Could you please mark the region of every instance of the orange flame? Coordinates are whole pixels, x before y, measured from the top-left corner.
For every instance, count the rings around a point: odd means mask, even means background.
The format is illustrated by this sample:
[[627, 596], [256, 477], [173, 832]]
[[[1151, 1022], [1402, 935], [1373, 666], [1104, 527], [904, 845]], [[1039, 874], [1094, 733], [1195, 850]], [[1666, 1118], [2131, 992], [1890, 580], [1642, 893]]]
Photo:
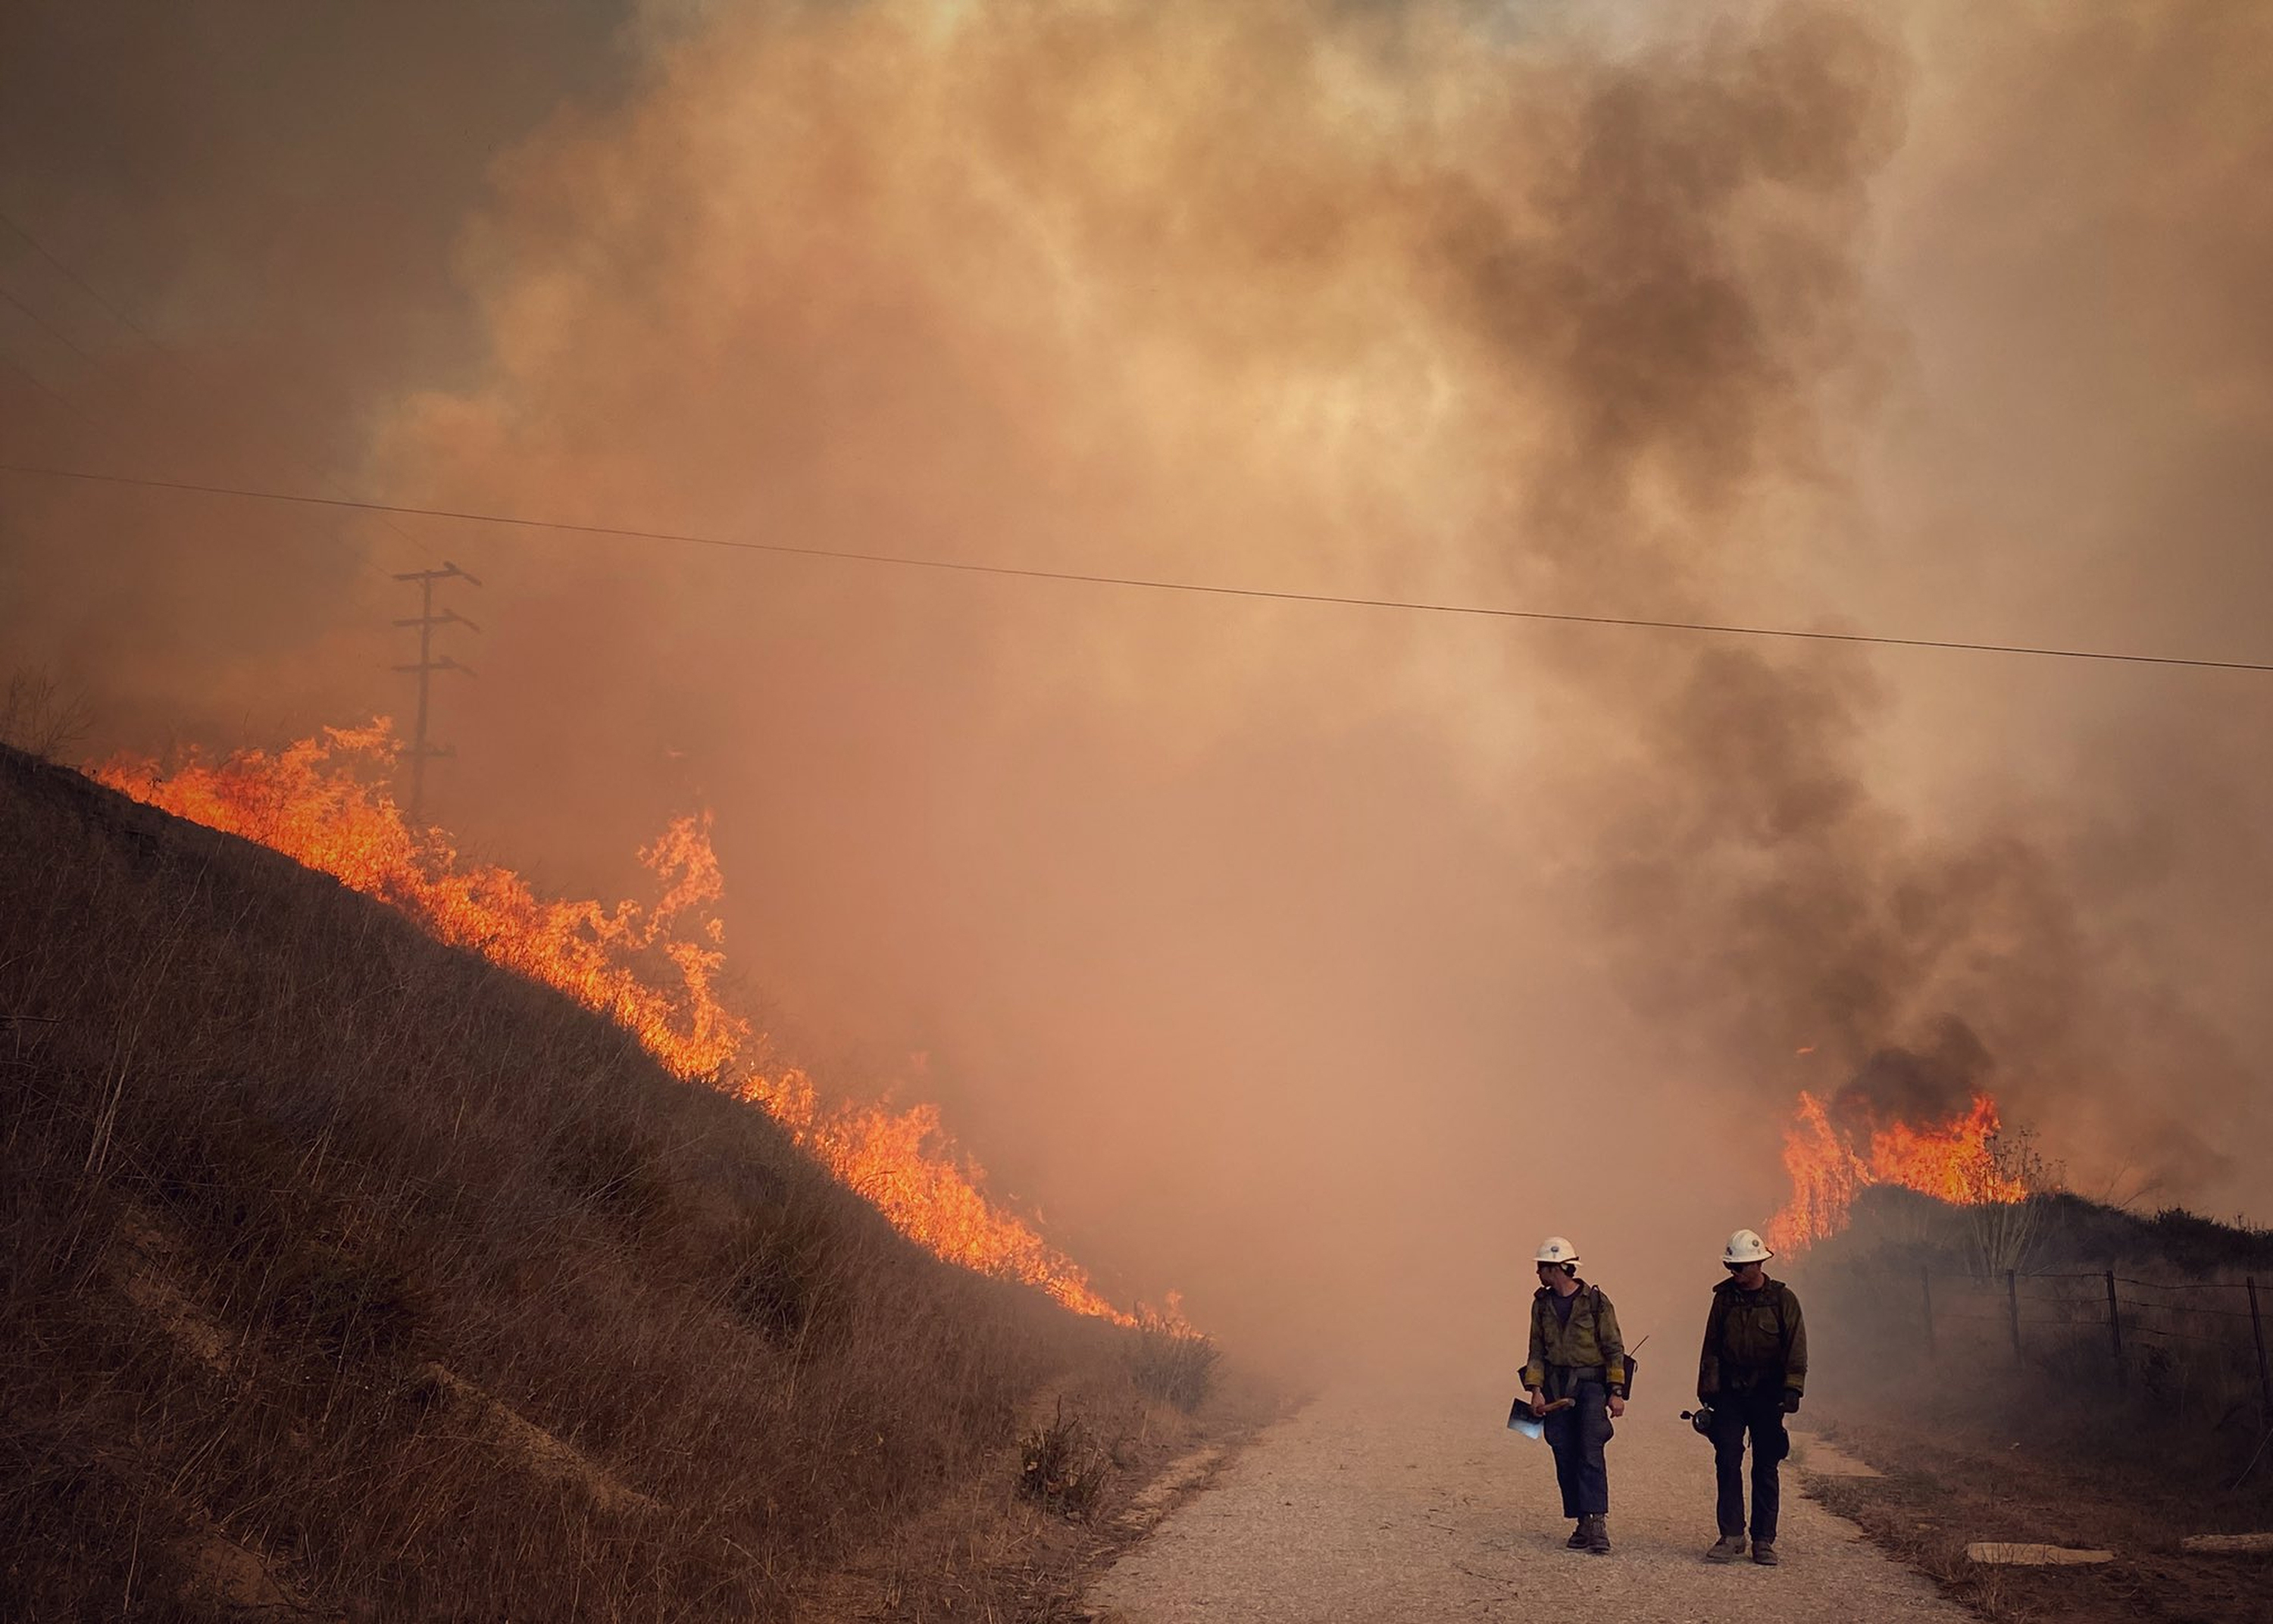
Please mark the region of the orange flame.
[[96, 778], [146, 804], [270, 847], [404, 913], [437, 938], [552, 987], [622, 1025], [674, 1076], [716, 1087], [766, 1110], [836, 1177], [876, 1206], [896, 1228], [945, 1260], [1039, 1287], [1069, 1309], [1128, 1325], [1136, 1321], [1098, 1296], [1082, 1269], [984, 1194], [982, 1171], [951, 1154], [934, 1105], [904, 1111], [823, 1104], [806, 1074], [738, 1072], [737, 1060], [754, 1049], [752, 1022], [721, 1002], [716, 984], [724, 962], [722, 924], [713, 910], [724, 891], [708, 816], [678, 818], [639, 857], [660, 879], [663, 894], [653, 905], [540, 899], [512, 870], [464, 861], [437, 829], [414, 834], [379, 782], [400, 751], [386, 718], [362, 730], [333, 729], [274, 753], [244, 750], [211, 765], [193, 760], [169, 772], [148, 761], [118, 761], [95, 770]]
[[1975, 1096], [1969, 1109], [1938, 1123], [1868, 1123], [1861, 1134], [1834, 1123], [1822, 1102], [1803, 1090], [1784, 1147], [1783, 1159], [1792, 1181], [1792, 1198], [1770, 1223], [1767, 1239], [1772, 1249], [1793, 1254], [1845, 1228], [1856, 1194], [1871, 1185], [1912, 1189], [1956, 1205], [2020, 1201], [2030, 1194], [2027, 1182], [2005, 1171], [1996, 1154], [2001, 1124], [1996, 1103], [1987, 1096]]

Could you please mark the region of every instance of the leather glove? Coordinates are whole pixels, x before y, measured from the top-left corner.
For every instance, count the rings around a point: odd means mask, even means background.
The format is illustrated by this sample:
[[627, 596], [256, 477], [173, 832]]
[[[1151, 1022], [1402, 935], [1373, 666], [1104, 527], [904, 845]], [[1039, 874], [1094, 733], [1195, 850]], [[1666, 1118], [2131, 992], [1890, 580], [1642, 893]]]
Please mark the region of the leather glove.
[[1787, 1388], [1782, 1391], [1782, 1411], [1787, 1414], [1796, 1413], [1800, 1410], [1802, 1396], [1797, 1389]]

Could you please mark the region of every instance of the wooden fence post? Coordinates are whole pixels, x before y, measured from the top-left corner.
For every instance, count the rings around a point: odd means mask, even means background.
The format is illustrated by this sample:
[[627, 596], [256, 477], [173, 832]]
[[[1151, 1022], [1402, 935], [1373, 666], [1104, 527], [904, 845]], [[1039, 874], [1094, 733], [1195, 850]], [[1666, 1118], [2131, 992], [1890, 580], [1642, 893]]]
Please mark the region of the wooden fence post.
[[1922, 1266], [1920, 1270], [1926, 1347], [1930, 1358], [1936, 1354], [1936, 1341], [1930, 1266]]
[[2264, 1414], [2267, 1425], [2273, 1427], [2273, 1374], [2269, 1374], [2264, 1332], [2261, 1315], [2257, 1286], [2254, 1276], [2246, 1277]]
[[2022, 1358], [2022, 1350], [2020, 1313], [2018, 1306], [2016, 1270], [2007, 1270], [2008, 1311], [2012, 1346], [2017, 1362]]
[[2127, 1373], [2124, 1366], [2115, 1276], [2111, 1268], [2104, 1275], [2112, 1357], [2118, 1391], [2127, 1393]]

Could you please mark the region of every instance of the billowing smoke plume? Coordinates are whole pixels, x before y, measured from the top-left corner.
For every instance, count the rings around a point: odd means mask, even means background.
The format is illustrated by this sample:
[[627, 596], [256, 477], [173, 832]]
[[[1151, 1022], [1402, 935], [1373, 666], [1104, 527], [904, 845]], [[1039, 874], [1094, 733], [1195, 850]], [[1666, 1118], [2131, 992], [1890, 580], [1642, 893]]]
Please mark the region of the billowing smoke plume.
[[[194, 267], [198, 209], [258, 209], [283, 247], [221, 274], [108, 270], [141, 198], [32, 185], [41, 159], [11, 151], [5, 202], [249, 401], [273, 401], [319, 332], [318, 412], [293, 460], [235, 430], [224, 478], [307, 490], [301, 467], [395, 501], [801, 547], [1353, 595], [2263, 658], [2268, 388], [2267, 25], [2242, 8], [1682, 7], [877, 2], [663, 7], [550, 44], [575, 94], [539, 121], [526, 77], [492, 98], [476, 49], [441, 82], [418, 77], [447, 40], [372, 73], [487, 120], [444, 159], [401, 261], [355, 258], [384, 234], [344, 183], [291, 214], [285, 180], [172, 174], [164, 261]], [[1789, 1102], [1971, 1032], [1966, 1066], [2083, 1180], [2152, 1177], [2172, 1199], [2262, 1207], [2200, 1131], [2262, 1086], [2263, 928], [2234, 899], [2268, 883], [2263, 679], [1422, 616], [988, 579], [650, 542], [225, 512], [274, 539], [240, 549], [213, 511], [6, 479], [0, 633], [132, 703], [113, 714], [216, 735], [389, 709], [386, 571], [454, 557], [479, 576], [477, 678], [446, 691], [439, 812], [510, 862], [603, 875], [677, 808], [716, 805], [734, 947], [784, 1044], [845, 1085], [943, 1095], [959, 1133], [1074, 1252], [1248, 1337], [1315, 1347], [1410, 1321], [1457, 1347], [1500, 1313], [1536, 1232], [1567, 1231], [1610, 1278], [1677, 1279], [1779, 1197], [1775, 1141]], [[4, 327], [4, 408], [56, 457], [204, 472], [196, 439], [107, 440], [41, 391], [161, 429], [191, 414], [131, 371], [173, 365], [113, 332], [93, 372]], [[330, 177], [392, 173], [387, 95], [341, 118]], [[64, 296], [20, 243], [0, 273], [26, 303]], [[305, 41], [277, 60], [317, 78], [341, 53]], [[229, 607], [228, 635], [183, 610], [193, 591]], [[2249, 1116], [2214, 1137], [2262, 1149], [2268, 1125]], [[165, 128], [116, 101], [122, 142]]]
[[1930, 1044], [1917, 1049], [1889, 1047], [1873, 1052], [1857, 1073], [1827, 1101], [1833, 1119], [1851, 1134], [1866, 1134], [1872, 1128], [1887, 1123], [1938, 1124], [1964, 1114], [1976, 1096], [1986, 1088], [1990, 1057], [1976, 1035], [1962, 1022], [1951, 1018], [1941, 1022]]

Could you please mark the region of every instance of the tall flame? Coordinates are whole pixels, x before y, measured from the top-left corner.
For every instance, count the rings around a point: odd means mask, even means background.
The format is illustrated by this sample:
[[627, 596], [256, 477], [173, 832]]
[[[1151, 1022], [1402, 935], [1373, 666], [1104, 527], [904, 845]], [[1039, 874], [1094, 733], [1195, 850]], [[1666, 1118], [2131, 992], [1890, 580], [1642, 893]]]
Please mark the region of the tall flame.
[[674, 1076], [722, 1089], [767, 1111], [837, 1178], [873, 1203], [901, 1231], [949, 1261], [1039, 1287], [1069, 1309], [1127, 1325], [1136, 1321], [1096, 1294], [1083, 1269], [984, 1194], [980, 1170], [949, 1153], [934, 1105], [905, 1110], [823, 1104], [811, 1078], [796, 1070], [769, 1075], [739, 1064], [754, 1048], [752, 1022], [722, 1003], [716, 984], [724, 962], [723, 926], [713, 909], [724, 893], [707, 815], [679, 818], [639, 856], [662, 884], [653, 905], [542, 899], [512, 870], [465, 861], [436, 830], [411, 831], [380, 782], [400, 750], [386, 718], [365, 729], [333, 729], [274, 753], [244, 750], [214, 764], [193, 760], [168, 771], [149, 761], [120, 760], [95, 770], [95, 777], [142, 802], [270, 847], [404, 913], [437, 938], [552, 987], [622, 1025]]
[[1868, 1186], [1889, 1186], [1914, 1190], [1954, 1204], [2011, 1203], [2029, 1195], [2028, 1183], [2006, 1171], [1996, 1154], [2001, 1123], [1996, 1103], [1986, 1095], [1974, 1096], [1969, 1109], [1939, 1121], [1922, 1124], [1867, 1121], [1853, 1128], [1836, 1123], [1822, 1102], [1803, 1090], [1785, 1141], [1782, 1159], [1792, 1181], [1792, 1197], [1769, 1224], [1768, 1242], [1777, 1252], [1795, 1253], [1845, 1228], [1857, 1194]]

